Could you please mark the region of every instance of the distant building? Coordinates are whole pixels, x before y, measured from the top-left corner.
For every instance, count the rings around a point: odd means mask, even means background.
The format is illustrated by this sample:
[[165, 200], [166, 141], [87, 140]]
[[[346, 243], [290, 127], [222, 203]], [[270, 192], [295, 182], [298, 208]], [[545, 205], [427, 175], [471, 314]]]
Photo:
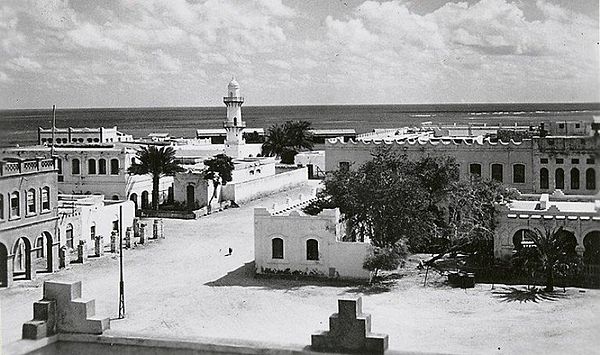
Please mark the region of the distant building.
[[38, 144], [43, 145], [50, 145], [54, 142], [55, 145], [75, 145], [123, 142], [133, 142], [133, 136], [118, 131], [116, 126], [115, 126], [111, 128], [98, 127], [100, 128], [74, 128], [70, 127], [66, 128], [54, 128], [54, 134], [52, 128], [46, 129], [39, 127], [38, 130]]
[[[120, 143], [106, 144], [97, 145], [67, 146], [56, 146], [54, 152], [56, 157], [58, 176], [58, 188], [61, 194], [89, 194], [104, 195], [111, 200], [130, 200], [134, 202], [136, 209], [150, 207], [152, 200], [152, 179], [150, 175], [131, 175], [127, 173], [128, 168], [135, 160], [139, 146], [134, 144], [126, 144]], [[7, 148], [5, 151], [11, 154], [26, 157], [32, 157], [50, 154], [50, 148], [43, 146], [31, 146], [29, 147]], [[159, 189], [160, 202], [167, 200], [172, 194], [172, 188], [173, 177], [161, 177]]]
[[10, 287], [14, 280], [30, 280], [35, 278], [37, 272], [52, 272], [58, 269], [58, 258], [59, 238], [56, 231], [57, 217], [57, 171], [54, 160], [41, 158], [31, 159], [5, 158], [0, 161], [0, 287]]
[[[494, 140], [489, 137], [480, 136], [472, 137], [434, 137], [426, 132], [420, 133], [414, 138], [415, 133], [406, 132], [399, 134], [392, 134], [363, 137], [356, 141], [344, 142], [338, 139], [327, 141], [325, 149], [325, 167], [327, 171], [358, 166], [371, 158], [371, 153], [378, 147], [383, 145], [416, 159], [423, 156], [453, 156], [459, 165], [460, 179], [468, 179], [476, 175], [484, 179], [493, 179], [525, 193], [549, 193], [555, 190], [560, 190], [567, 194], [597, 194], [599, 190], [598, 173], [600, 169], [600, 137], [597, 133], [593, 135], [553, 136], [526, 138], [519, 142], [511, 141], [507, 142]], [[582, 128], [580, 132], [589, 132]]]
[[370, 273], [362, 267], [364, 261], [371, 251], [370, 243], [358, 242], [346, 242], [342, 240], [343, 234], [343, 226], [340, 222], [339, 210], [325, 210], [316, 216], [310, 216], [297, 211], [282, 214], [262, 208], [255, 208], [254, 215], [255, 266], [257, 274], [277, 274], [300, 275], [338, 279], [369, 279]]

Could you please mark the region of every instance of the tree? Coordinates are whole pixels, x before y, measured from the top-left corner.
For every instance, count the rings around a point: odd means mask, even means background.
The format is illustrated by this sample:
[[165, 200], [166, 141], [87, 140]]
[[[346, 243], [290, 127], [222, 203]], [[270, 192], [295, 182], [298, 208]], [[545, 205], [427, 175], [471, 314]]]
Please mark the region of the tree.
[[213, 192], [207, 206], [211, 206], [212, 200], [217, 196], [217, 190], [219, 185], [226, 185], [227, 183], [232, 181], [232, 172], [234, 169], [234, 165], [231, 157], [224, 154], [218, 154], [212, 158], [204, 161], [204, 165], [208, 166], [204, 174], [204, 179], [213, 181]]
[[379, 270], [386, 270], [391, 271], [396, 270], [407, 256], [407, 250], [406, 245], [402, 243], [399, 243], [393, 247], [384, 248], [376, 247], [373, 249], [373, 253], [366, 257], [363, 263], [363, 268], [372, 272], [371, 280], [377, 278]]
[[311, 123], [307, 121], [286, 121], [283, 125], [275, 124], [268, 129], [262, 148], [262, 154], [266, 156], [275, 156], [280, 157], [283, 163], [290, 164], [294, 162], [294, 157], [299, 151], [306, 150], [312, 150], [313, 146], [312, 135], [310, 132]]
[[148, 147], [143, 147], [138, 151], [136, 155], [138, 162], [134, 162], [128, 169], [128, 174], [139, 175], [144, 175], [148, 174], [152, 176], [152, 209], [158, 210], [159, 190], [159, 184], [161, 176], [171, 176], [178, 172], [185, 170], [174, 162], [175, 158], [175, 150], [170, 147], [164, 147], [158, 148], [153, 145]]
[[409, 160], [406, 155], [399, 155], [386, 146], [373, 152], [373, 158], [362, 165], [358, 169], [338, 170], [325, 179], [325, 188], [318, 194], [317, 199], [304, 209], [305, 213], [314, 214], [325, 208], [339, 207], [355, 241], [369, 239], [374, 246], [382, 248], [392, 248], [400, 241], [405, 239], [412, 250], [424, 236], [433, 235], [435, 228], [434, 222], [439, 218], [440, 209], [436, 205], [447, 191], [448, 182], [458, 179], [457, 166], [453, 159], [425, 157], [416, 161]]
[[425, 262], [425, 264], [431, 265], [446, 254], [459, 251], [477, 256], [482, 263], [489, 262], [493, 257], [493, 237], [497, 222], [497, 208], [499, 203], [508, 201], [515, 195], [516, 191], [508, 188], [493, 180], [485, 181], [478, 178], [450, 182], [445, 199], [444, 205], [441, 209], [440, 219], [436, 220], [436, 238], [446, 241], [436, 256]]
[[581, 260], [575, 250], [576, 243], [571, 234], [565, 231], [562, 226], [558, 226], [550, 227], [542, 224], [542, 228], [534, 228], [533, 232], [529, 229], [526, 235], [533, 243], [533, 247], [521, 248], [517, 252], [514, 257], [516, 259], [524, 259], [523, 264], [536, 265], [538, 269], [545, 274], [545, 292], [554, 292], [554, 281], [556, 273], [566, 275], [575, 274], [581, 264]]

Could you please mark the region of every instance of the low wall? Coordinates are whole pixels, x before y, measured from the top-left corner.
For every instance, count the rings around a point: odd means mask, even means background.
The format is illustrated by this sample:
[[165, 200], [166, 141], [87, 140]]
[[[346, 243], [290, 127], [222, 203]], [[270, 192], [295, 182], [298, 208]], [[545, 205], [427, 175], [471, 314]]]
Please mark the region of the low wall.
[[222, 190], [222, 200], [232, 200], [239, 204], [249, 201], [253, 199], [302, 184], [308, 181], [308, 172], [306, 167], [305, 167], [255, 180], [238, 183], [230, 183], [224, 186]]

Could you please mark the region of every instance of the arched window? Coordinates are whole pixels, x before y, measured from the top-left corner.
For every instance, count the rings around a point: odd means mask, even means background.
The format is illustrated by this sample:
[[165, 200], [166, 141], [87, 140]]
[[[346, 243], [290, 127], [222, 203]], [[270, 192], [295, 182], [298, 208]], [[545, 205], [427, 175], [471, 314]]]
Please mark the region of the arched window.
[[94, 159], [89, 159], [88, 162], [88, 174], [93, 175], [95, 175], [97, 170], [96, 169], [96, 160]]
[[491, 169], [491, 174], [492, 180], [498, 181], [499, 182], [503, 182], [503, 165], [501, 164], [492, 164]]
[[12, 192], [10, 196], [10, 218], [19, 217], [20, 215], [20, 199], [19, 192]]
[[57, 164], [58, 174], [61, 175], [63, 174], [62, 167], [62, 160], [61, 158], [57, 158], [56, 162]]
[[98, 174], [101, 175], [106, 175], [107, 171], [107, 169], [106, 160], [102, 158], [98, 160]]
[[479, 177], [480, 179], [481, 175], [481, 164], [475, 163], [473, 163], [469, 165], [469, 172], [471, 176]]
[[113, 175], [118, 175], [119, 173], [119, 160], [117, 159], [111, 159], [110, 164], [110, 174]]
[[564, 189], [564, 171], [562, 168], [558, 168], [555, 172], [555, 188], [558, 189]]
[[586, 189], [589, 190], [595, 190], [596, 188], [596, 183], [595, 170], [592, 168], [588, 168], [586, 171]]
[[525, 183], [525, 165], [521, 164], [517, 164], [513, 165], [513, 183]]
[[319, 256], [318, 241], [314, 239], [310, 239], [306, 241], [306, 256], [307, 260], [319, 260]]
[[35, 189], [29, 189], [26, 193], [27, 213], [28, 214], [32, 214], [36, 213], [36, 202]]
[[280, 238], [273, 238], [272, 241], [272, 258], [275, 259], [283, 259], [284, 257], [284, 247], [283, 240]]
[[114, 195], [110, 198], [113, 200], [119, 200], [119, 196], [118, 195]]
[[35, 249], [36, 247], [36, 257], [39, 258], [43, 258], [44, 256], [44, 236], [39, 236], [36, 240]]
[[570, 185], [571, 189], [575, 190], [580, 188], [580, 173], [578, 169], [576, 168], [572, 168], [570, 172]]
[[69, 223], [66, 228], [65, 233], [66, 242], [66, 246], [70, 248], [73, 248], [73, 225]]
[[79, 175], [80, 173], [80, 163], [79, 159], [75, 158], [72, 161], [72, 169], [71, 173], [74, 175]]
[[50, 189], [47, 185], [41, 189], [41, 207], [42, 211], [49, 211], [50, 209]]
[[549, 173], [547, 168], [544, 168], [540, 169], [540, 189], [549, 189]]
[[148, 209], [149, 205], [149, 194], [147, 191], [143, 191], [141, 197], [141, 208], [144, 209]]
[[535, 247], [535, 244], [532, 237], [531, 236], [533, 232], [531, 230], [525, 229], [519, 229], [513, 236], [513, 245], [516, 250], [519, 250], [524, 247]]

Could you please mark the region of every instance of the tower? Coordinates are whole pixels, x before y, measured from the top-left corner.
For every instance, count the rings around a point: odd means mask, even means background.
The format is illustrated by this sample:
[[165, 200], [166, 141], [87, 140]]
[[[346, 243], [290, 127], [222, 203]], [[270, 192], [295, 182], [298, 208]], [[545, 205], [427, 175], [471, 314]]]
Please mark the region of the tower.
[[246, 126], [242, 119], [241, 107], [244, 101], [244, 98], [240, 96], [240, 85], [233, 77], [228, 86], [228, 91], [227, 96], [223, 98], [223, 100], [227, 107], [227, 118], [223, 125], [226, 131], [225, 150], [225, 154], [233, 158], [237, 158], [243, 156], [243, 146], [245, 142], [242, 135], [242, 131]]

